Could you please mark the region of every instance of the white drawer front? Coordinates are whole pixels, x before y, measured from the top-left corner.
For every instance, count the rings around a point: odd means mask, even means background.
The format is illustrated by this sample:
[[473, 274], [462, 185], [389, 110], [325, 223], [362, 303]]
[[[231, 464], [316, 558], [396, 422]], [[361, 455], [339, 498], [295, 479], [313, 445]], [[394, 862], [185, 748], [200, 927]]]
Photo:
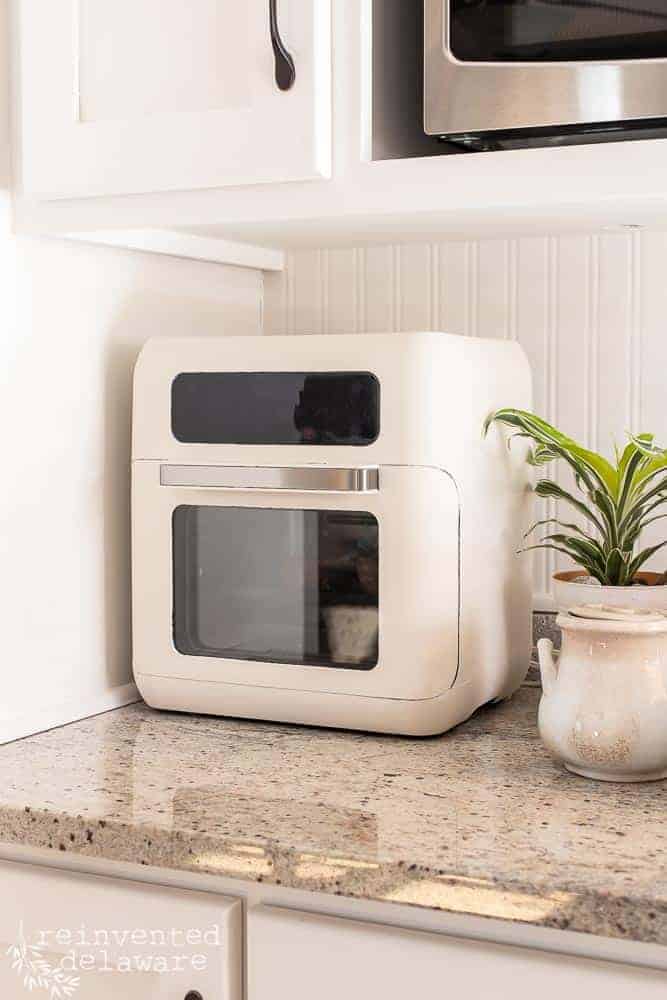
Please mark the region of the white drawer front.
[[240, 902], [210, 894], [64, 872], [18, 864], [0, 862], [0, 995], [7, 1000], [23, 1000], [31, 995], [36, 1000], [108, 1000], [121, 996], [127, 1000], [183, 1000], [191, 991], [207, 1000], [242, 1000], [242, 910]]
[[427, 997], [470, 996], [478, 1000], [561, 1000], [565, 998], [602, 997], [606, 1000], [640, 1000], [667, 995], [667, 973], [502, 945], [472, 941], [337, 918], [259, 906], [248, 914], [248, 1000], [368, 1000], [375, 997], [385, 1000], [423, 1000]]

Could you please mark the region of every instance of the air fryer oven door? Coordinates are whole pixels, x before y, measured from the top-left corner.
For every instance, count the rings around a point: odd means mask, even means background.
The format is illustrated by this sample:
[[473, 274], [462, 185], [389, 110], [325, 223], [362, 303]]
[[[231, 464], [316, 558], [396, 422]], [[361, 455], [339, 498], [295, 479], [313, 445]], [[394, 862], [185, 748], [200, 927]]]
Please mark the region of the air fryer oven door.
[[459, 631], [459, 510], [456, 486], [448, 473], [432, 468], [383, 467], [379, 469], [196, 467], [141, 461], [133, 464], [133, 581], [135, 670], [136, 674], [296, 690], [406, 699], [432, 698], [450, 689], [457, 675]]
[[667, 117], [667, 4], [659, 0], [502, 0], [425, 0], [425, 132], [451, 137], [517, 130], [582, 128], [586, 126], [638, 123]]

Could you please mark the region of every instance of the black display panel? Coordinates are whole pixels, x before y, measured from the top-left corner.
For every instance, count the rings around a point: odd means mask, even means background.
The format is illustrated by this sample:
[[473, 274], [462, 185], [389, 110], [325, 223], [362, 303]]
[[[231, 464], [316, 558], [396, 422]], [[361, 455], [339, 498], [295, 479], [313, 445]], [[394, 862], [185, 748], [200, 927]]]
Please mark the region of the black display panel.
[[362, 372], [309, 373], [181, 373], [172, 384], [171, 413], [172, 431], [176, 439], [184, 443], [241, 444], [369, 445], [378, 437], [380, 426], [380, 387], [376, 376]]
[[648, 59], [667, 57], [667, 3], [663, 0], [442, 0], [450, 3], [450, 49], [458, 60], [476, 62], [543, 62]]

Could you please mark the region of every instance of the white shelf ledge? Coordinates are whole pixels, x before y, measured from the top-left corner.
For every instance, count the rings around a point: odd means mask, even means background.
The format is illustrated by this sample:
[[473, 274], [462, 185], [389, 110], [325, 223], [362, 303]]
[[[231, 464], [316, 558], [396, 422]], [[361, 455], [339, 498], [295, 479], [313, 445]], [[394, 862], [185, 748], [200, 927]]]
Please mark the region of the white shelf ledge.
[[224, 264], [266, 271], [282, 271], [285, 267], [285, 253], [280, 250], [209, 236], [201, 236], [176, 230], [158, 229], [103, 229], [99, 230], [62, 233], [63, 238], [94, 245], [104, 245], [195, 260]]

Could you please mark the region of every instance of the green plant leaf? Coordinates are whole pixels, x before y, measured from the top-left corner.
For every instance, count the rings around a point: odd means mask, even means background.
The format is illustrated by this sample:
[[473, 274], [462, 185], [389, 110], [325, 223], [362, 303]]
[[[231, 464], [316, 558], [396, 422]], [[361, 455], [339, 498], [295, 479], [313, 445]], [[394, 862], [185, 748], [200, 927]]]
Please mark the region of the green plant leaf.
[[527, 460], [531, 466], [538, 467], [546, 464], [560, 457], [559, 453], [546, 445], [538, 444], [530, 451]]
[[553, 533], [543, 537], [542, 542], [553, 542], [565, 548], [572, 557], [584, 562], [588, 566], [595, 566], [599, 572], [605, 573], [606, 555], [598, 543], [591, 539], [582, 539], [557, 533]]
[[652, 491], [640, 499], [632, 506], [619, 525], [619, 534], [623, 534], [629, 530], [633, 530], [635, 525], [650, 513], [664, 504], [667, 500], [667, 492], [660, 490], [656, 496]]
[[618, 526], [615, 507], [613, 501], [606, 492], [599, 490], [593, 490], [590, 496], [590, 498], [602, 516], [605, 526], [602, 534], [607, 537], [609, 547], [613, 548], [618, 546]]
[[634, 490], [635, 498], [638, 494], [642, 494], [652, 481], [667, 469], [667, 460], [656, 460], [650, 462], [642, 468], [641, 472], [636, 478]]
[[519, 550], [519, 552], [526, 552], [536, 550], [553, 550], [565, 555], [576, 563], [575, 564], [589, 575], [599, 580], [599, 582], [604, 584], [604, 574], [594, 565], [590, 565], [584, 560], [577, 560], [569, 550], [560, 546], [551, 543], [541, 542]]
[[636, 481], [636, 488], [640, 488], [649, 480], [662, 471], [667, 468], [667, 450], [654, 445], [654, 436], [649, 434], [643, 434], [636, 436], [629, 435], [631, 444], [646, 458]]
[[633, 532], [638, 524], [649, 514], [663, 505], [667, 502], [667, 479], [653, 489], [646, 492], [633, 503], [619, 525], [619, 535], [624, 535], [629, 532]]
[[641, 473], [647, 462], [646, 456], [632, 441], [624, 451], [619, 468], [619, 485], [616, 505], [617, 517], [622, 518], [629, 500], [638, 487]]
[[592, 522], [600, 533], [604, 535], [605, 529], [602, 523], [586, 504], [576, 498], [570, 493], [558, 484], [550, 480], [540, 480], [535, 484], [534, 491], [538, 497], [565, 501], [585, 517]]
[[605, 458], [585, 448], [572, 439], [563, 434], [547, 422], [529, 412], [510, 408], [498, 410], [488, 416], [483, 424], [485, 435], [493, 422], [501, 422], [531, 436], [537, 444], [545, 446], [564, 459], [583, 480], [592, 487], [591, 474], [602, 488], [606, 488], [615, 497], [618, 485], [617, 471]]
[[655, 436], [651, 434], [642, 434], [634, 436], [629, 434], [629, 441], [620, 456], [617, 448], [615, 448], [619, 477], [622, 476], [629, 461], [637, 451], [645, 455], [645, 448], [651, 446]]
[[667, 545], [667, 540], [661, 543], [645, 549], [635, 556], [631, 562], [628, 569], [628, 579], [632, 580], [642, 565], [656, 553]]
[[638, 435], [627, 434], [631, 443], [625, 448], [633, 446], [647, 456], [652, 458], [657, 457], [667, 457], [667, 450], [654, 445], [654, 434], [643, 433]]
[[609, 584], [621, 586], [625, 583], [628, 570], [628, 561], [625, 554], [617, 548], [614, 548], [608, 553], [604, 570], [604, 575]]
[[554, 524], [566, 529], [568, 531], [572, 531], [585, 538], [588, 538], [584, 530], [578, 525], [571, 523], [561, 521], [557, 518], [553, 517], [543, 519], [536, 522], [525, 533], [523, 537], [526, 538], [531, 534], [539, 527], [549, 524]]
[[635, 554], [635, 546], [646, 527], [667, 516], [662, 510], [652, 516], [654, 511], [667, 504], [667, 450], [656, 447], [652, 434], [631, 435], [622, 451], [615, 447], [615, 465], [563, 434], [544, 420], [524, 410], [503, 408], [489, 415], [484, 424], [484, 434], [496, 420], [511, 429], [508, 443], [515, 437], [531, 439], [533, 445], [526, 460], [533, 466], [541, 466], [560, 458], [570, 467], [580, 496], [549, 479], [540, 479], [533, 489], [537, 496], [570, 506], [586, 519], [586, 524], [575, 524], [563, 520], [558, 512], [535, 523], [525, 537], [540, 527], [551, 525], [562, 530], [554, 531], [526, 549], [552, 549], [566, 555], [584, 570], [601, 582], [620, 586], [629, 585], [638, 568], [665, 544], [654, 546]]

